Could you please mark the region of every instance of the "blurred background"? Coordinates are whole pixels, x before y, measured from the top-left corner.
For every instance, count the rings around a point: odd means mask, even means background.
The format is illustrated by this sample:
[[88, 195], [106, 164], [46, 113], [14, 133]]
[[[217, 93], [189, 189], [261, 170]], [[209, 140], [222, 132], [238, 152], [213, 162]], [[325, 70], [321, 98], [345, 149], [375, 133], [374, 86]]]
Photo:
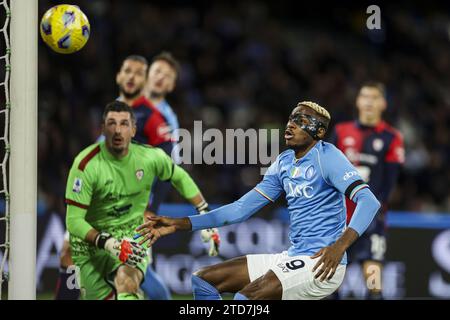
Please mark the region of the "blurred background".
[[[369, 79], [378, 79], [386, 84], [389, 104], [385, 117], [404, 134], [406, 150], [406, 162], [391, 204], [391, 209], [450, 212], [449, 180], [450, 132], [450, 31], [449, 8], [430, 3], [420, 5], [381, 5], [382, 30], [366, 29], [366, 6], [361, 4], [338, 8], [317, 4], [300, 5], [288, 2], [264, 3], [253, 1], [199, 4], [188, 1], [180, 1], [162, 5], [152, 1], [96, 1], [76, 1], [89, 18], [91, 25], [91, 37], [86, 47], [78, 53], [66, 56], [53, 53], [40, 40], [39, 57], [39, 180], [42, 199], [49, 207], [61, 205], [68, 168], [75, 155], [98, 137], [101, 112], [106, 104], [119, 94], [114, 80], [123, 59], [134, 52], [150, 58], [163, 50], [171, 51], [181, 62], [182, 68], [177, 88], [168, 99], [178, 115], [183, 128], [191, 129], [195, 120], [203, 120], [206, 126], [221, 128], [283, 128], [288, 115], [297, 102], [305, 100], [318, 101], [332, 112], [333, 124], [355, 117], [355, 97], [361, 83]], [[247, 173], [248, 167], [193, 166], [188, 168], [211, 201], [227, 202], [239, 196], [260, 179], [258, 169]], [[40, 13], [44, 12], [58, 1], [39, 1]], [[204, 180], [198, 173], [206, 171], [209, 178]]]
[[[377, 2], [381, 10], [381, 30], [369, 30], [366, 26], [368, 2], [349, 3], [332, 6], [326, 2], [258, 1], [124, 1], [71, 1], [84, 11], [91, 23], [91, 36], [85, 48], [71, 56], [53, 53], [39, 38], [39, 180], [38, 199], [39, 229], [38, 267], [40, 292], [50, 292], [57, 275], [57, 250], [64, 226], [64, 192], [68, 171], [75, 156], [99, 136], [102, 110], [106, 104], [118, 96], [115, 77], [123, 59], [130, 54], [140, 54], [150, 59], [163, 50], [171, 51], [181, 64], [181, 73], [175, 91], [167, 98], [177, 114], [182, 128], [192, 130], [194, 120], [203, 120], [203, 128], [262, 128], [283, 130], [289, 113], [299, 101], [314, 100], [326, 107], [332, 113], [332, 124], [355, 118], [355, 98], [360, 85], [369, 78], [384, 82], [387, 89], [388, 108], [384, 115], [386, 120], [402, 132], [405, 141], [406, 159], [390, 203], [393, 218], [391, 238], [388, 243], [388, 257], [391, 261], [385, 280], [391, 298], [421, 297], [450, 298], [450, 240], [448, 220], [450, 209], [449, 182], [450, 178], [450, 10], [448, 3], [428, 1], [422, 4]], [[261, 179], [259, 165], [183, 165], [197, 183], [210, 203], [223, 204], [233, 201], [253, 187]], [[175, 272], [177, 280], [169, 285], [173, 293], [189, 293], [185, 274], [200, 264], [210, 264], [214, 259], [206, 256], [198, 237], [189, 235], [183, 246], [175, 239], [161, 242], [156, 268], [168, 280]], [[283, 200], [261, 212], [252, 228], [261, 223], [259, 242], [252, 237], [254, 246], [239, 244], [237, 226], [225, 231], [223, 258], [247, 253], [287, 248], [285, 221], [276, 222], [283, 209]], [[344, 296], [363, 295], [360, 283], [350, 279], [344, 287]], [[60, 2], [39, 0], [39, 15]], [[174, 204], [184, 201], [173, 191], [168, 202]], [[276, 244], [262, 240], [268, 232], [275, 235]], [[423, 220], [417, 215], [430, 216], [438, 222], [427, 227], [428, 220]], [[437, 238], [444, 241], [437, 253], [433, 246]], [[416, 270], [414, 264], [422, 265], [422, 270]], [[176, 209], [167, 205], [166, 212]]]

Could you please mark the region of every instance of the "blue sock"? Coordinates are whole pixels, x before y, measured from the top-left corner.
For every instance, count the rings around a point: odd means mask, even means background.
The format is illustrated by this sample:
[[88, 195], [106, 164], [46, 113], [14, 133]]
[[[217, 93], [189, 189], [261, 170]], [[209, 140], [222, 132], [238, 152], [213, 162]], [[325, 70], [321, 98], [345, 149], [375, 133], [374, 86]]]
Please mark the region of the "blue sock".
[[146, 294], [150, 300], [171, 300], [171, 296], [169, 290], [162, 279], [153, 269], [150, 265], [149, 265], [146, 271], [144, 282], [141, 284], [141, 288]]
[[238, 293], [235, 294], [233, 300], [249, 300], [246, 296], [238, 292]]
[[215, 287], [201, 278], [195, 275], [192, 275], [192, 288], [195, 300], [221, 300], [221, 297], [219, 293]]

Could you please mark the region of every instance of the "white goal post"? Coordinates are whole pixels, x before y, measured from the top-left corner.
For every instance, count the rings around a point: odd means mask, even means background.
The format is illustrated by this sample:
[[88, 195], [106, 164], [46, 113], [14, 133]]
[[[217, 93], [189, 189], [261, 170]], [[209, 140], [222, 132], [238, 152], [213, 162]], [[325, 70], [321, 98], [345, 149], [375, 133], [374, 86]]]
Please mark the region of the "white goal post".
[[38, 120], [37, 105], [37, 88], [38, 72], [37, 68], [38, 56], [38, 0], [11, 0], [10, 4], [11, 14], [10, 37], [11, 47], [11, 81], [10, 86], [11, 98], [10, 121], [10, 155], [9, 166], [10, 188], [10, 238], [8, 299], [12, 300], [23, 299], [36, 300], [36, 229], [37, 213], [36, 209], [37, 197], [37, 145], [38, 137], [37, 124]]

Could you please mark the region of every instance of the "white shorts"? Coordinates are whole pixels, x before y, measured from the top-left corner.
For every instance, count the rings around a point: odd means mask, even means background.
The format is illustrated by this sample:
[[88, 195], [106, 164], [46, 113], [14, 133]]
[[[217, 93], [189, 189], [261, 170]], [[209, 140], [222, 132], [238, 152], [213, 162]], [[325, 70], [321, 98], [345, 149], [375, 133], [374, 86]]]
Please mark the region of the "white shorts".
[[[259, 254], [247, 255], [247, 262], [249, 277], [251, 282], [264, 275], [271, 269], [280, 281], [283, 289], [282, 296], [282, 300], [315, 300], [322, 299], [328, 296], [338, 289], [342, 282], [345, 274], [346, 265], [340, 264], [331, 280], [325, 280], [322, 282], [314, 278], [313, 268], [319, 259], [312, 259], [308, 256], [302, 255], [289, 257], [286, 250], [284, 252], [276, 254]], [[317, 273], [319, 269], [314, 272]]]

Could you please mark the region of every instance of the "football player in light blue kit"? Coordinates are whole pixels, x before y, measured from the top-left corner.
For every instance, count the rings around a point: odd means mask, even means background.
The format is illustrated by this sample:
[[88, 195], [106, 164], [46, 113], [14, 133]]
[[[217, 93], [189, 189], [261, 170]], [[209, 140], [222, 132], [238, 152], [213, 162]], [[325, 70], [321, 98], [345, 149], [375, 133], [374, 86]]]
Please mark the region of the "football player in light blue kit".
[[[344, 277], [346, 266], [346, 249], [364, 232], [379, 208], [380, 204], [353, 166], [342, 153], [333, 145], [320, 140], [325, 136], [331, 117], [327, 110], [314, 102], [300, 102], [292, 112], [286, 127], [285, 138], [289, 150], [280, 154], [268, 170], [263, 179], [255, 188], [233, 203], [219, 208], [203, 215], [175, 219], [166, 217], [156, 217], [136, 229], [142, 237], [141, 244], [149, 239], [151, 245], [160, 237], [181, 230], [196, 230], [227, 225], [244, 221], [267, 204], [276, 200], [284, 192], [286, 196], [290, 218], [290, 227], [289, 236], [291, 245], [288, 251], [276, 254], [251, 254], [226, 261], [197, 271], [192, 277], [192, 286], [195, 299], [220, 299], [223, 292], [235, 293], [235, 300], [256, 299], [323, 299], [335, 291], [340, 285]], [[348, 226], [346, 226], [346, 211], [344, 194], [356, 203], [356, 210]]]

